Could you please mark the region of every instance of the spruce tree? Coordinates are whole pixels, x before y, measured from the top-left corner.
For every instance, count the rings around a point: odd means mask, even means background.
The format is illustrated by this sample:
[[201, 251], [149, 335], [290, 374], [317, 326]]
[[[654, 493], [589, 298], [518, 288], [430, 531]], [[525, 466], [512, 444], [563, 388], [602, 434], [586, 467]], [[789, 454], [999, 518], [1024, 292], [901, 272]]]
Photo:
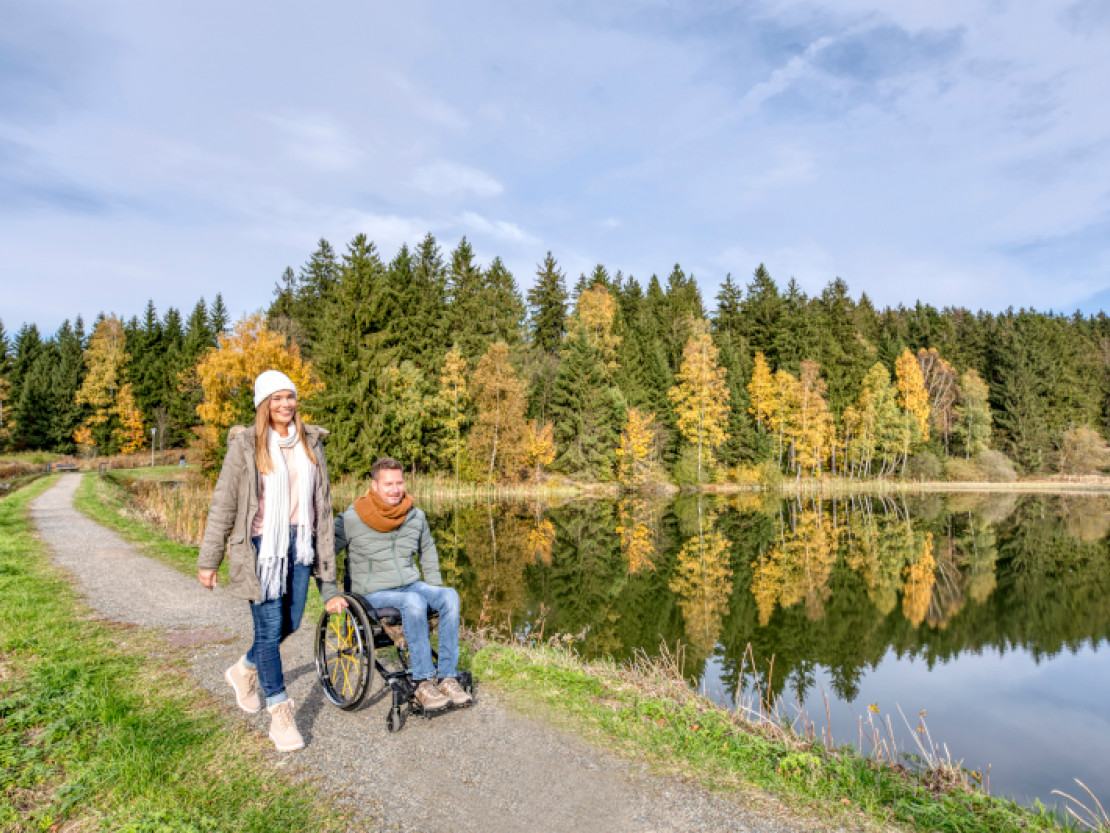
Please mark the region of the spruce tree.
[[84, 377], [84, 362], [83, 358], [84, 342], [83, 324], [79, 316], [73, 327], [67, 319], [55, 335], [53, 341], [56, 360], [52, 369], [49, 387], [50, 413], [48, 447], [62, 453], [72, 453], [76, 447], [72, 436], [87, 416], [85, 408], [77, 403], [76, 396]]
[[223, 299], [221, 293], [217, 293], [209, 311], [209, 325], [210, 329], [215, 336], [222, 334], [227, 331], [230, 321], [230, 317]]
[[558, 349], [565, 335], [567, 318], [567, 294], [564, 276], [551, 252], [548, 251], [542, 264], [537, 268], [536, 281], [527, 293], [529, 309], [529, 327], [533, 345], [543, 353], [554, 354]]
[[386, 283], [386, 271], [373, 244], [362, 233], [353, 239], [343, 257], [338, 285], [333, 294], [325, 319], [327, 323], [317, 344], [314, 366], [326, 388], [317, 396], [313, 408], [313, 417], [332, 432], [328, 462], [338, 472], [351, 472], [361, 476], [368, 474], [373, 461], [382, 451], [380, 443], [383, 426], [383, 413], [389, 404], [380, 400], [379, 389], [381, 371], [396, 359], [396, 345], [390, 343], [388, 330], [383, 334], [383, 324], [393, 306]]
[[612, 383], [609, 372], [599, 352], [590, 342], [585, 331], [580, 329], [568, 343], [554, 383], [550, 413], [558, 455], [553, 465], [557, 470], [603, 480], [612, 480], [615, 471], [617, 446], [624, 417], [625, 405], [619, 391]]

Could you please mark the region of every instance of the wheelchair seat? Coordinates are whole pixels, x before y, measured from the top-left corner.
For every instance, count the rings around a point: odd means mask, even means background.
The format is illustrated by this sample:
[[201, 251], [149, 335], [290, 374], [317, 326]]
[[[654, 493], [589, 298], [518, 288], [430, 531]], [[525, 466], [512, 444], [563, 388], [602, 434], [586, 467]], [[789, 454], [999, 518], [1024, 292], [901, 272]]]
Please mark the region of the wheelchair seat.
[[[407, 641], [404, 637], [401, 611], [393, 607], [374, 608], [362, 597], [349, 593], [343, 593], [348, 609], [333, 615], [324, 610], [317, 625], [315, 659], [317, 674], [326, 698], [334, 705], [344, 710], [355, 710], [364, 703], [372, 688], [373, 675], [375, 671], [392, 692], [392, 705], [386, 719], [387, 729], [392, 732], [400, 731], [411, 712], [431, 717], [453, 710], [453, 705], [434, 711], [423, 710], [414, 697], [416, 687], [412, 680]], [[474, 697], [474, 682], [469, 671], [459, 671], [459, 682], [464, 689]], [[387, 652], [395, 648], [397, 661], [387, 666], [378, 658], [377, 649]], [[428, 610], [429, 630], [433, 631], [438, 621], [438, 611]], [[438, 661], [437, 652], [432, 650], [433, 661]]]

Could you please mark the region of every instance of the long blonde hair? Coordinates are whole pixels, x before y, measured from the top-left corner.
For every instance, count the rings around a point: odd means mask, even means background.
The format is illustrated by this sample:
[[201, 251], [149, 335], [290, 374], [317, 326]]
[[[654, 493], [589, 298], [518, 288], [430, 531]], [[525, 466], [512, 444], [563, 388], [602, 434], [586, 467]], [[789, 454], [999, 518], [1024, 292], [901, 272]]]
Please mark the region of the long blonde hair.
[[[257, 407], [254, 426], [255, 442], [256, 468], [260, 474], [269, 474], [273, 472], [273, 463], [269, 449], [267, 432], [270, 426], [270, 397], [266, 397]], [[304, 423], [298, 408], [294, 413], [294, 426], [310, 463], [316, 464], [313, 453], [307, 441]]]

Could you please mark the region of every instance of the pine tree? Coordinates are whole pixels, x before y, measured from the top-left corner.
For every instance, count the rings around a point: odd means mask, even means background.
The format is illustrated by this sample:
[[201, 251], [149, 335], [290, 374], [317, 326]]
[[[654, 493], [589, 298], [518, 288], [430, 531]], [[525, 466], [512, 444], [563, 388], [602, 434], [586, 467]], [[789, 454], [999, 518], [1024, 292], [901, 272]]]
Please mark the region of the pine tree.
[[567, 313], [567, 294], [564, 274], [558, 267], [557, 262], [549, 250], [543, 262], [538, 268], [536, 281], [527, 294], [530, 315], [529, 324], [533, 345], [542, 352], [554, 354], [561, 344], [566, 331]]
[[624, 409], [620, 393], [613, 384], [610, 373], [601, 353], [591, 341], [585, 327], [579, 327], [565, 346], [563, 359], [555, 380], [550, 411], [556, 446], [560, 450], [554, 466], [562, 471], [602, 480], [611, 480], [616, 460], [615, 452]]
[[328, 465], [338, 472], [349, 472], [362, 476], [368, 474], [374, 459], [384, 454], [381, 444], [385, 413], [388, 407], [378, 388], [383, 371], [398, 359], [399, 350], [388, 324], [396, 305], [396, 294], [388, 284], [386, 271], [373, 244], [362, 233], [353, 239], [343, 257], [338, 287], [333, 290], [326, 316], [326, 327], [320, 328], [314, 368], [324, 386], [314, 405], [315, 415], [332, 433]]
[[781, 362], [777, 350], [782, 325], [781, 320], [784, 314], [783, 302], [776, 285], [764, 266], [760, 264], [755, 270], [740, 304], [742, 333], [753, 352], [763, 354], [772, 366], [779, 366]]
[[209, 311], [208, 316], [209, 329], [216, 336], [223, 334], [227, 331], [230, 320], [228, 312], [221, 293], [217, 293]]
[[961, 374], [958, 393], [958, 402], [955, 407], [955, 423], [953, 431], [957, 439], [963, 445], [965, 460], [989, 448], [992, 421], [988, 387], [972, 367]]
[[0, 449], [5, 448], [9, 442], [11, 421], [11, 382], [12, 364], [11, 347], [1, 319], [0, 322]]
[[73, 435], [86, 416], [84, 409], [77, 401], [77, 394], [84, 377], [84, 336], [82, 320], [79, 316], [72, 327], [67, 319], [54, 336], [54, 351], [56, 358], [49, 381], [50, 409], [49, 448], [64, 453], [71, 453], [75, 450]]

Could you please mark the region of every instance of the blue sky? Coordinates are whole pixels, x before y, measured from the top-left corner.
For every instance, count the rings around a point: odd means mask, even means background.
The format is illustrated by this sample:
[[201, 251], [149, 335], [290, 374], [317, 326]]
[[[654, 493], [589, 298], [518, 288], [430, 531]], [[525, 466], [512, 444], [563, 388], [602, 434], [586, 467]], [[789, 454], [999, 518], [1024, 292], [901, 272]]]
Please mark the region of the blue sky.
[[645, 281], [678, 263], [697, 276], [709, 306], [726, 272], [744, 284], [761, 261], [782, 286], [793, 276], [811, 294], [839, 276], [881, 305], [916, 302], [999, 310], [1008, 306], [1093, 312], [1110, 304], [1110, 3], [827, 0], [819, 4], [776, 1], [682, 3], [651, 0], [527, 3], [262, 2], [0, 0], [0, 317], [9, 333], [26, 321], [52, 332], [64, 318], [106, 311], [137, 315], [152, 297], [160, 313], [221, 292], [234, 316], [266, 306], [282, 269], [303, 264], [321, 236], [341, 250], [357, 232], [366, 232], [386, 258], [432, 231], [447, 252], [466, 234], [484, 264], [499, 254], [525, 290], [548, 249], [572, 279], [600, 263]]

